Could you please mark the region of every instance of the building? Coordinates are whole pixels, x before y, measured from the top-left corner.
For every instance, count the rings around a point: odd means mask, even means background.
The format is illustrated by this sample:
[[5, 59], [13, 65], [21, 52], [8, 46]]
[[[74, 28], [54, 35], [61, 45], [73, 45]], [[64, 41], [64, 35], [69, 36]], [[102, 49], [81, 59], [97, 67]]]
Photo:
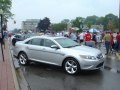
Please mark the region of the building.
[[40, 20], [38, 19], [27, 19], [26, 21], [22, 21], [22, 31], [25, 32], [32, 31], [36, 31], [36, 28]]

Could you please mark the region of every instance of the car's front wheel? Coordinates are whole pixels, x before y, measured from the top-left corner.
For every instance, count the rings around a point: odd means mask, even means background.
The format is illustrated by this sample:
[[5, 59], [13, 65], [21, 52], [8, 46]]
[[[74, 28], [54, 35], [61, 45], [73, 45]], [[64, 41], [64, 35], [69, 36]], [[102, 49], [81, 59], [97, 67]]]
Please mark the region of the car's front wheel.
[[80, 66], [77, 60], [73, 58], [69, 58], [67, 59], [66, 59], [63, 65], [64, 69], [68, 74], [72, 75], [77, 74], [80, 70]]
[[20, 64], [23, 65], [29, 64], [28, 63], [28, 59], [27, 55], [23, 52], [21, 52], [18, 57], [19, 61]]

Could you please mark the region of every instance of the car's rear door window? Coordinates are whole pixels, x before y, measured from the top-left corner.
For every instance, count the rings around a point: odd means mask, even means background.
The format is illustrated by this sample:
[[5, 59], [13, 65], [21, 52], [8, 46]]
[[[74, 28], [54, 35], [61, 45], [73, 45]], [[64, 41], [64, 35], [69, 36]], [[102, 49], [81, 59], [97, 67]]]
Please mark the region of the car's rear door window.
[[32, 39], [25, 43], [27, 44], [40, 46], [41, 44], [41, 39], [39, 38], [36, 38]]
[[47, 47], [51, 47], [52, 45], [56, 45], [53, 41], [48, 39], [44, 39], [44, 46]]

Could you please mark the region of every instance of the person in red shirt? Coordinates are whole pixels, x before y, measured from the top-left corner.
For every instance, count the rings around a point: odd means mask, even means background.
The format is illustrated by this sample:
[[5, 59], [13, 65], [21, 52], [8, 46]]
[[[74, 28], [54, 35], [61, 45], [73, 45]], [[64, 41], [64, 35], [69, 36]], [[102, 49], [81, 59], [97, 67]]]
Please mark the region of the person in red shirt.
[[116, 38], [117, 43], [116, 48], [117, 51], [120, 51], [120, 33], [118, 31]]
[[10, 32], [8, 35], [8, 36], [11, 40], [11, 36], [12, 36]]
[[84, 42], [85, 40], [85, 45], [88, 46], [92, 47], [93, 46], [93, 42], [91, 42], [92, 37], [90, 33], [89, 32], [88, 30], [86, 35], [85, 33]]
[[85, 40], [84, 38], [85, 42], [90, 41], [91, 41], [92, 36], [91, 35], [89, 32], [88, 30], [86, 35], [85, 33]]

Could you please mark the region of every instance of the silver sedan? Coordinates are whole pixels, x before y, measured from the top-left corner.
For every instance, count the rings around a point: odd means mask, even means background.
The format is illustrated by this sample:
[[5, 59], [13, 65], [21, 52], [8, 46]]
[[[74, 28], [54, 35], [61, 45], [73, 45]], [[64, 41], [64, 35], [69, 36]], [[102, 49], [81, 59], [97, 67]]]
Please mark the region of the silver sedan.
[[19, 60], [20, 64], [25, 65], [29, 63], [27, 62], [34, 61], [50, 64], [60, 66], [62, 66], [67, 73], [73, 75], [73, 74], [77, 74], [80, 70], [93, 70], [102, 68], [104, 64], [104, 59], [103, 55], [100, 50], [99, 50], [95, 48], [90, 47], [82, 45], [80, 45], [72, 40], [65, 37], [59, 37], [41, 36], [36, 36], [29, 38], [23, 41], [20, 41], [15, 44], [14, 51], [14, 55], [17, 56], [18, 60]]

